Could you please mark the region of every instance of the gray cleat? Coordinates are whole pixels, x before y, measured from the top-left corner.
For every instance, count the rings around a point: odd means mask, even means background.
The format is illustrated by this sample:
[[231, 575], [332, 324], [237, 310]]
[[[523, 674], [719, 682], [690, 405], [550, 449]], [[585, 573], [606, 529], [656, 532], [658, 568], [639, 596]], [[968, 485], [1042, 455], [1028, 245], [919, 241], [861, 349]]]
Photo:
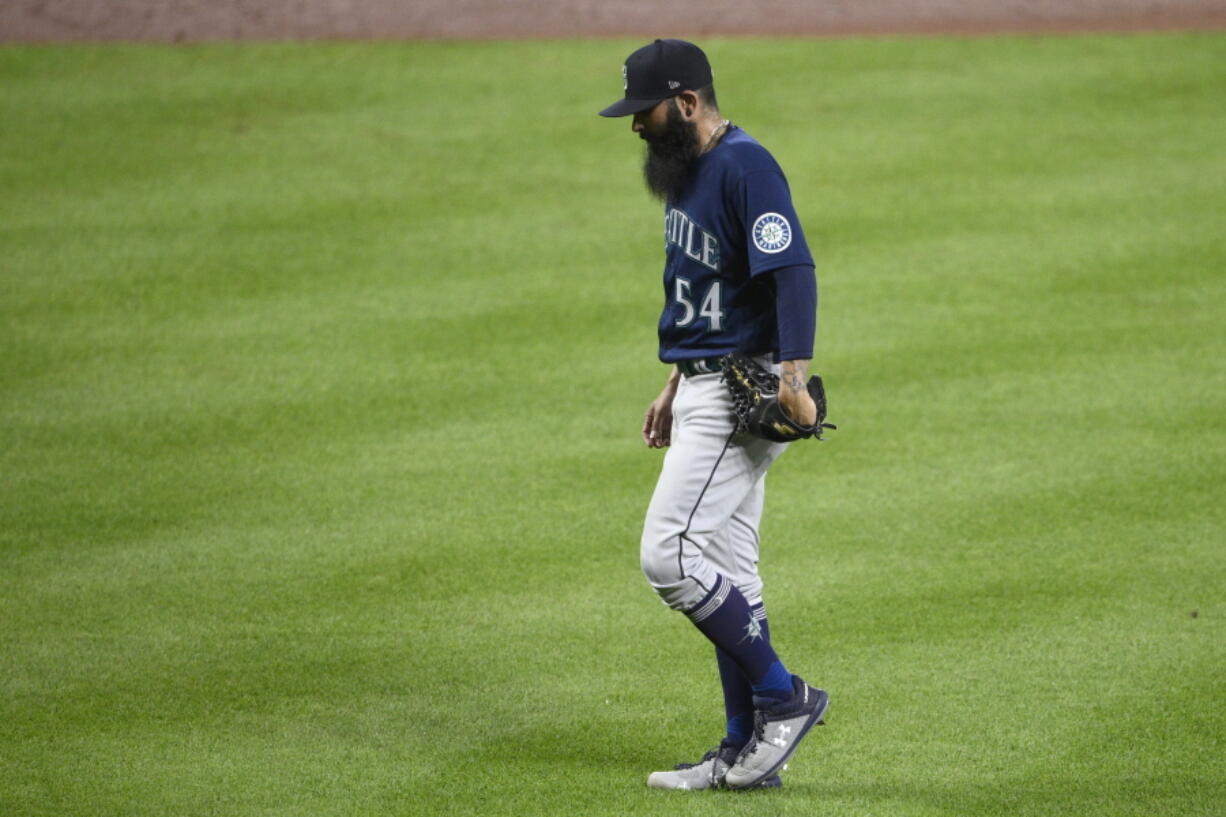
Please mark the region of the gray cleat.
[[[728, 743], [722, 743], [718, 748], [708, 751], [700, 762], [678, 764], [673, 771], [654, 772], [647, 778], [647, 785], [652, 788], [682, 790], [703, 790], [723, 787], [725, 775], [738, 756], [738, 750]], [[782, 782], [777, 773], [763, 779], [751, 788], [772, 788], [781, 786]]]
[[825, 691], [811, 687], [798, 677], [793, 676], [793, 696], [787, 700], [778, 702], [755, 697], [756, 710], [754, 736], [739, 754], [725, 774], [724, 783], [734, 789], [750, 788], [773, 776], [788, 760], [801, 740], [815, 724], [822, 724], [830, 699]]

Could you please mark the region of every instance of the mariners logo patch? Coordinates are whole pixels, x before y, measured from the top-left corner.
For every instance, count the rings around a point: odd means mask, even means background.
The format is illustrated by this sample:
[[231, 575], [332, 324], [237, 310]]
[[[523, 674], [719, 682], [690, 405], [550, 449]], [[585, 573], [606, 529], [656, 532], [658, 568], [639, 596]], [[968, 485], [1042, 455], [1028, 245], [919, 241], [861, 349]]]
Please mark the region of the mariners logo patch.
[[762, 252], [772, 254], [781, 252], [790, 246], [792, 238], [792, 230], [787, 219], [778, 213], [770, 212], [762, 215], [755, 221], [752, 230], [752, 236], [755, 246]]

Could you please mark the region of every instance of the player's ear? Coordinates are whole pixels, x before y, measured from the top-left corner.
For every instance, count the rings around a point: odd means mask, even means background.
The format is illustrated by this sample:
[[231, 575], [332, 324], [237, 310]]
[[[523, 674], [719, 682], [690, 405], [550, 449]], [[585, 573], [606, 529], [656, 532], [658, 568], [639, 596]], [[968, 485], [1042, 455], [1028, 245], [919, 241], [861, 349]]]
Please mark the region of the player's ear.
[[688, 120], [693, 119], [697, 114], [700, 101], [698, 94], [690, 90], [686, 90], [676, 96], [676, 103], [679, 110], [683, 117]]

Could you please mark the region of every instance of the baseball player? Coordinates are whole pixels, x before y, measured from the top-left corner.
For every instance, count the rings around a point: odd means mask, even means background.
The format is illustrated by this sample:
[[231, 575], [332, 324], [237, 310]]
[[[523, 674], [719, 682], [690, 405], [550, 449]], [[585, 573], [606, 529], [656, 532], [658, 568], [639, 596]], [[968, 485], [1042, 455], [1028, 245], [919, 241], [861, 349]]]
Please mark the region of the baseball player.
[[721, 115], [715, 96], [712, 71], [704, 52], [691, 42], [658, 39], [629, 55], [622, 69], [624, 97], [599, 113], [608, 117], [632, 116], [632, 130], [647, 142], [643, 173], [649, 190], [664, 203], [664, 306], [659, 322], [659, 359], [673, 366], [665, 386], [646, 411], [641, 435], [648, 448], [668, 448], [646, 516], [641, 543], [641, 567], [662, 602], [686, 615], [714, 645], [724, 698], [727, 734], [699, 761], [649, 775], [647, 785], [664, 789], [751, 788], [780, 786], [779, 772], [812, 726], [823, 722], [829, 696], [790, 672], [772, 646], [757, 565], [766, 472], [789, 444], [738, 432], [728, 385], [721, 376], [721, 357], [739, 351], [779, 374], [778, 405], [798, 426], [821, 426], [815, 403], [805, 385], [815, 335], [817, 291], [814, 265], [781, 168], [756, 140]]

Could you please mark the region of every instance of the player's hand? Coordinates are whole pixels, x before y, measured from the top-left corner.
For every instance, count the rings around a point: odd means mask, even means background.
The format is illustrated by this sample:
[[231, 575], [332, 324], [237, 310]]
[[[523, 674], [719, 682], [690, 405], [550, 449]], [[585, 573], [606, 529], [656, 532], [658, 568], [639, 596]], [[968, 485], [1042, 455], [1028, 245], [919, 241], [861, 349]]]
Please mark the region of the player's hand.
[[799, 361], [784, 361], [781, 366], [779, 389], [779, 404], [790, 419], [800, 425], [812, 426], [817, 421], [817, 407], [807, 389], [807, 371], [809, 360]]
[[807, 391], [796, 393], [791, 390], [781, 387], [779, 394], [780, 405], [790, 419], [800, 425], [811, 426], [816, 422], [817, 412], [816, 405]]
[[645, 414], [642, 432], [643, 441], [650, 448], [662, 448], [670, 445], [673, 418], [672, 411], [672, 405], [676, 392], [676, 386], [671, 382], [649, 406]]

